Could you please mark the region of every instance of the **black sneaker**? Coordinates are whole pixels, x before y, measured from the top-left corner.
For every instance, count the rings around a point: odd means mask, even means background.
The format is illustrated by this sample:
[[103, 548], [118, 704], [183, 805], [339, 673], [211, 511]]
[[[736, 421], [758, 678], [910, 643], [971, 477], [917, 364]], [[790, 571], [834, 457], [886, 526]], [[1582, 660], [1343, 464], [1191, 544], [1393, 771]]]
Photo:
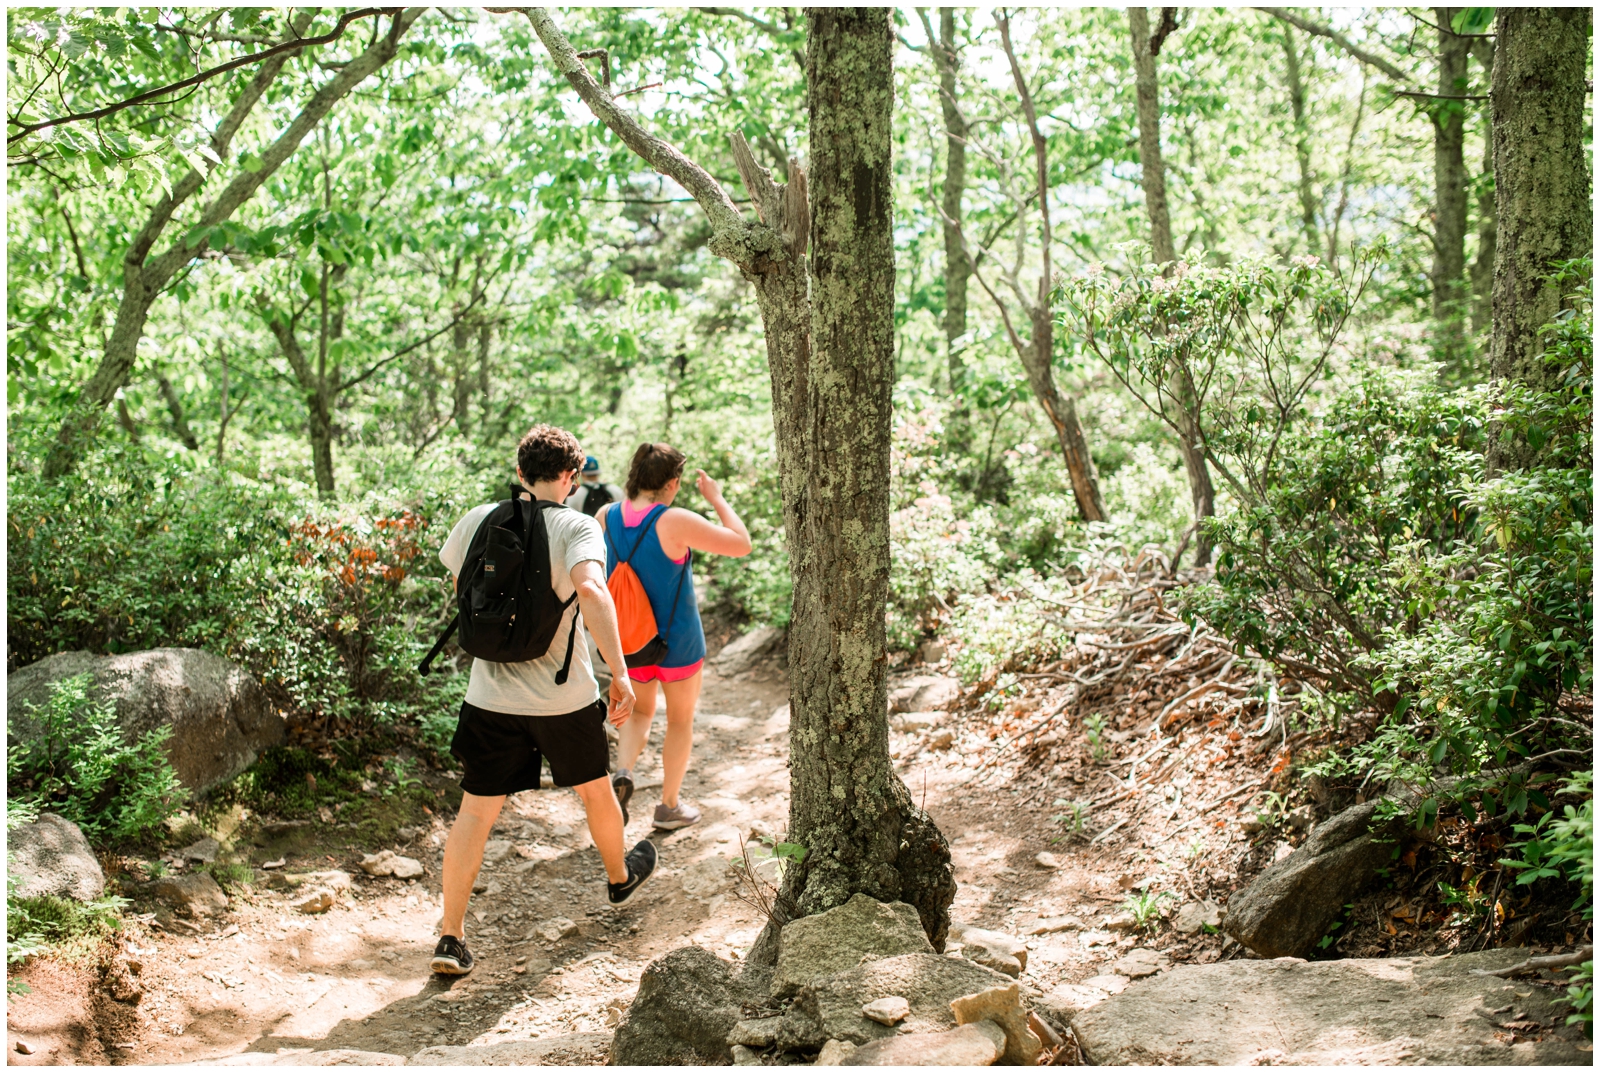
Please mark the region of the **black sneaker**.
[[444, 935], [439, 940], [430, 963], [431, 970], [435, 973], [446, 975], [464, 975], [471, 972], [475, 963], [463, 940], [451, 935]]
[[642, 840], [626, 855], [625, 862], [629, 872], [627, 880], [621, 883], [608, 883], [608, 897], [611, 904], [618, 905], [625, 903], [653, 874], [657, 861], [657, 854], [654, 846], [649, 840]]
[[611, 778], [611, 783], [622, 811], [625, 826], [629, 821], [628, 805], [634, 790], [634, 786], [630, 770], [623, 768], [614, 773]]

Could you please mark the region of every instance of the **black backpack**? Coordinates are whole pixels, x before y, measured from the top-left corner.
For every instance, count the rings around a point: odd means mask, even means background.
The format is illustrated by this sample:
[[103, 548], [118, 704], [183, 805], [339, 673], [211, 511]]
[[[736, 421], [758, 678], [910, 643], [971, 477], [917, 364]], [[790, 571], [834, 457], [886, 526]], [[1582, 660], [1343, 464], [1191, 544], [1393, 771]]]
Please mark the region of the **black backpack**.
[[[548, 536], [543, 513], [546, 509], [565, 509], [563, 504], [535, 499], [528, 504], [521, 498], [525, 490], [513, 483], [511, 500], [501, 502], [484, 518], [470, 542], [458, 576], [456, 594], [457, 614], [417, 669], [420, 675], [427, 675], [434, 660], [459, 626], [461, 648], [476, 658], [499, 663], [525, 662], [544, 657], [577, 593], [562, 602], [552, 588]], [[575, 614], [563, 663], [554, 680], [557, 686], [566, 683], [574, 649], [576, 622]]]
[[586, 516], [595, 517], [600, 509], [615, 501], [604, 483], [585, 488], [585, 496], [580, 509]]

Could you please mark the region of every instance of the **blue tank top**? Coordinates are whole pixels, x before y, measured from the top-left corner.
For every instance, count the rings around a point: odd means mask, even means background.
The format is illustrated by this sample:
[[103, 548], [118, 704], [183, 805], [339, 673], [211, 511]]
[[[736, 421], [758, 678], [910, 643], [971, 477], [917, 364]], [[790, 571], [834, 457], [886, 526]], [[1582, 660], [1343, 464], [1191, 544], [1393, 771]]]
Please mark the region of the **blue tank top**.
[[[702, 624], [698, 611], [692, 572], [692, 550], [681, 565], [667, 557], [661, 547], [654, 522], [668, 508], [659, 504], [653, 506], [636, 525], [624, 526], [623, 503], [619, 502], [605, 510], [605, 530], [607, 550], [606, 574], [608, 578], [621, 560], [632, 552], [630, 563], [640, 579], [656, 619], [658, 629], [667, 642], [667, 653], [659, 666], [674, 668], [691, 666], [704, 658], [706, 650]], [[676, 593], [677, 605], [672, 605]]]

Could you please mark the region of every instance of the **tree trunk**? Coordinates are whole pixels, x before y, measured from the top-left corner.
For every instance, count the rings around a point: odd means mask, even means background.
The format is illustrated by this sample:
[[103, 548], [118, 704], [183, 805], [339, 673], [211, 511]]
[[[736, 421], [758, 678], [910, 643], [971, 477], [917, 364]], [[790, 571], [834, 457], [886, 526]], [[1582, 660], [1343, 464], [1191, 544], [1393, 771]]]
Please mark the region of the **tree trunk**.
[[[1160, 139], [1160, 113], [1157, 77], [1146, 8], [1128, 8], [1132, 50], [1135, 60], [1137, 112], [1143, 187], [1151, 229], [1151, 246], [1154, 259], [1158, 264], [1169, 265], [1176, 260], [1172, 238]], [[1203, 452], [1197, 445], [1198, 437], [1191, 431], [1179, 436], [1179, 445], [1190, 487], [1195, 520], [1198, 526], [1203, 518], [1214, 516], [1214, 489]], [[1209, 565], [1212, 550], [1211, 539], [1199, 528], [1196, 534], [1195, 567]], [[1180, 388], [1173, 395], [1189, 426], [1197, 422], [1196, 405], [1191, 395]]]
[[962, 207], [965, 183], [967, 123], [957, 103], [956, 73], [959, 60], [955, 48], [954, 9], [941, 8], [938, 43], [930, 42], [940, 81], [940, 97], [946, 132], [947, 157], [942, 196], [943, 231], [946, 263], [945, 308], [944, 323], [947, 345], [950, 386], [953, 395], [959, 396], [965, 388], [966, 371], [960, 340], [967, 330], [968, 285], [972, 267], [962, 237]]
[[[227, 221], [298, 147], [300, 143], [342, 97], [395, 56], [400, 37], [426, 8], [411, 8], [394, 14], [388, 33], [379, 36], [364, 53], [342, 66], [337, 74], [312, 95], [295, 119], [260, 156], [261, 166], [255, 171], [241, 171], [201, 212], [193, 227], [156, 258], [149, 255], [179, 208], [200, 189], [206, 178], [191, 168], [156, 205], [123, 258], [124, 287], [112, 333], [98, 367], [63, 422], [43, 466], [43, 477], [53, 481], [71, 472], [117, 390], [127, 384], [152, 304], [175, 274], [209, 248], [209, 237], [198, 237], [191, 246], [188, 235], [204, 236], [207, 229]], [[288, 60], [288, 52], [266, 59], [214, 132], [209, 146], [220, 160], [229, 160], [232, 138]], [[296, 33], [303, 32], [312, 16], [308, 12], [296, 18]]]
[[[935, 948], [943, 948], [955, 887], [947, 843], [895, 774], [888, 759], [884, 614], [888, 579], [888, 453], [893, 350], [893, 272], [891, 201], [892, 38], [887, 8], [807, 10], [812, 169], [820, 179], [814, 209], [807, 197], [808, 172], [791, 159], [788, 184], [776, 185], [738, 132], [732, 135], [734, 159], [761, 222], [749, 224], [716, 179], [672, 145], [649, 133], [594, 80], [544, 8], [521, 8], [537, 33], [556, 65], [596, 116], [642, 159], [683, 186], [703, 208], [713, 231], [707, 248], [736, 264], [755, 289], [767, 345], [785, 524], [794, 586], [790, 649], [791, 701], [791, 838], [808, 848], [806, 859], [786, 872], [780, 912], [810, 914], [840, 904], [857, 892], [914, 905]], [[776, 930], [769, 922], [749, 959], [760, 963], [776, 956]], [[809, 280], [806, 257], [814, 210], [818, 217], [818, 261]]]
[[[1498, 223], [1489, 361], [1493, 380], [1523, 380], [1536, 389], [1546, 388], [1549, 375], [1541, 359], [1544, 347], [1536, 332], [1562, 308], [1562, 287], [1548, 280], [1553, 262], [1591, 255], [1593, 210], [1584, 136], [1587, 87], [1585, 78], [1592, 18], [1589, 8], [1500, 8], [1497, 13], [1497, 45], [1491, 93]], [[1499, 430], [1491, 441], [1488, 459], [1493, 470], [1529, 465], [1536, 453], [1519, 435]]]
[[1300, 68], [1300, 60], [1292, 29], [1285, 23], [1282, 28], [1286, 67], [1286, 79], [1296, 140], [1295, 146], [1299, 172], [1299, 198], [1301, 206], [1302, 224], [1310, 252], [1317, 253], [1321, 246], [1317, 223], [1317, 202], [1314, 191], [1314, 182], [1308, 126], [1306, 118], [1306, 99]]
[[804, 861], [785, 876], [784, 894], [804, 916], [842, 904], [856, 893], [914, 905], [935, 947], [942, 949], [955, 890], [947, 843], [895, 774], [888, 753], [885, 611], [890, 567], [889, 506], [894, 278], [892, 227], [892, 35], [888, 9], [813, 8], [807, 10], [811, 216], [811, 346], [803, 383], [806, 423], [778, 431], [780, 469], [804, 478], [805, 494], [785, 497], [794, 591], [789, 648], [792, 709], [790, 839], [808, 847]]
[[[1478, 223], [1478, 249], [1471, 271], [1472, 303], [1472, 329], [1475, 336], [1481, 336], [1489, 330], [1496, 241], [1496, 223], [1492, 123], [1492, 108], [1484, 104], [1484, 141], [1482, 166], [1477, 185]], [[1482, 68], [1486, 85], [1492, 81], [1494, 47], [1491, 41], [1475, 40], [1472, 52]]]
[[1128, 8], [1132, 48], [1135, 62], [1136, 102], [1143, 190], [1151, 229], [1151, 249], [1155, 263], [1164, 264], [1176, 260], [1171, 228], [1160, 139], [1160, 111], [1155, 59], [1150, 50], [1150, 31], [1146, 8]]
[[[1465, 101], [1440, 99], [1429, 110], [1435, 133], [1435, 221], [1431, 272], [1432, 314], [1438, 334], [1436, 354], [1458, 373], [1465, 349], [1465, 240], [1467, 220], [1467, 179], [1464, 158]], [[1450, 21], [1457, 9], [1433, 9], [1438, 25], [1438, 93], [1442, 99], [1465, 94], [1470, 39], [1451, 32]]]
[[180, 440], [191, 452], [199, 449], [198, 441], [187, 421], [182, 402], [169, 378], [165, 374], [158, 376], [158, 384], [169, 411], [176, 432]]

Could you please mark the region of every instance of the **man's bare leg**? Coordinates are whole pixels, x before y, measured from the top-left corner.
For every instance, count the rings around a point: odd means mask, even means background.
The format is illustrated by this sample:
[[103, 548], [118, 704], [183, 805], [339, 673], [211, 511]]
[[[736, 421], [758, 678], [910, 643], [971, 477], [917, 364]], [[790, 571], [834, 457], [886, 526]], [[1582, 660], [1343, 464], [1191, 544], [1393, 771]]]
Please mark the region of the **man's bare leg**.
[[462, 802], [447, 839], [444, 854], [442, 884], [444, 908], [441, 935], [451, 935], [464, 940], [464, 920], [472, 889], [481, 867], [485, 845], [494, 823], [506, 800], [506, 796], [482, 797], [463, 792]]
[[584, 806], [591, 836], [602, 859], [610, 883], [622, 883], [628, 879], [628, 870], [625, 862], [624, 831], [622, 812], [607, 775], [574, 787]]

